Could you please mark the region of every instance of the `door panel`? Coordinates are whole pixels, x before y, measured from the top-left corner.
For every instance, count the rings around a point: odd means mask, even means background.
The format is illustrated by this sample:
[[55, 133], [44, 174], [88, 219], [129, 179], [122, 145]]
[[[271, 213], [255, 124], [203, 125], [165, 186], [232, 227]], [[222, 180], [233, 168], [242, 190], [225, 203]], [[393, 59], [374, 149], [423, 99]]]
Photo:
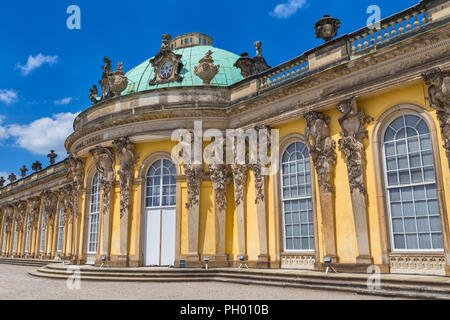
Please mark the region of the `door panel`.
[[144, 264], [145, 266], [154, 265], [159, 265], [160, 263], [159, 259], [160, 253], [160, 238], [161, 218], [160, 220], [161, 213], [161, 209], [151, 209], [146, 211], [145, 218], [145, 231]]
[[165, 266], [169, 266], [174, 265], [175, 257], [175, 233], [176, 217], [176, 213], [175, 209], [162, 209], [162, 224], [161, 231], [162, 229], [161, 242], [161, 265]]

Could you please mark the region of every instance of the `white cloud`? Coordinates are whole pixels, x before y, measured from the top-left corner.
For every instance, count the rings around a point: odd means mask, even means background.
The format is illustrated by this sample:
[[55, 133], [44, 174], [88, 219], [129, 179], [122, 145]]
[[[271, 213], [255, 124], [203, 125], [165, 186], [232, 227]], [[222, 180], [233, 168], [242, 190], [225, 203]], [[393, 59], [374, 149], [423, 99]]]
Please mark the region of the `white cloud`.
[[50, 150], [54, 150], [59, 155], [63, 157], [66, 153], [64, 146], [65, 139], [73, 132], [73, 122], [78, 113], [72, 113], [59, 113], [52, 116], [39, 119], [25, 125], [11, 125], [7, 126], [7, 134], [15, 139], [15, 142], [18, 147], [23, 148], [37, 155], [47, 155]]
[[27, 62], [25, 65], [18, 63], [16, 67], [21, 70], [21, 75], [26, 76], [36, 69], [47, 63], [47, 64], [52, 65], [56, 64], [58, 61], [58, 56], [46, 56], [41, 53], [38, 54], [38, 55], [34, 57], [31, 55], [29, 55]]
[[6, 89], [4, 90], [0, 89], [0, 101], [6, 104], [10, 104], [18, 101], [18, 95], [17, 91], [11, 89], [7, 90]]
[[[7, 180], [7, 178], [10, 174], [11, 173], [4, 172], [0, 172], [0, 177], [2, 177], [6, 180]], [[7, 181], [5, 181], [5, 185], [9, 182]]]
[[270, 14], [272, 16], [280, 19], [284, 19], [288, 18], [294, 14], [300, 9], [306, 6], [307, 2], [307, 0], [288, 0], [288, 2], [280, 4], [278, 4]]
[[54, 103], [55, 105], [59, 105], [60, 106], [69, 104], [72, 100], [72, 97], [66, 97], [68, 98], [64, 98], [60, 100], [55, 100]]

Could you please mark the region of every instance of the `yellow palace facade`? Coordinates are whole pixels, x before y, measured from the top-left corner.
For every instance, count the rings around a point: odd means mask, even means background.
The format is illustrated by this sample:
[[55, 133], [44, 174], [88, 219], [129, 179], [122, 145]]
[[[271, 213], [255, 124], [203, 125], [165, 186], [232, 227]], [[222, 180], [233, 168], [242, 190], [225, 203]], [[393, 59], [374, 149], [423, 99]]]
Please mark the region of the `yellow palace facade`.
[[[212, 38], [198, 32], [172, 38], [164, 34], [160, 53], [125, 73], [121, 62], [115, 71], [105, 56], [100, 93], [95, 85], [90, 91], [92, 106], [79, 114], [74, 123], [74, 133], [67, 138], [65, 145], [69, 157], [0, 188], [0, 245], [2, 258], [67, 260], [74, 264], [90, 264], [112, 266], [172, 266], [200, 267], [207, 258], [210, 266], [237, 266], [243, 259], [250, 267], [322, 270], [330, 261], [337, 270], [364, 273], [371, 264], [386, 273], [450, 275], [450, 49], [449, 2], [437, 0], [425, 1], [371, 26], [336, 38], [339, 20], [326, 16], [316, 24], [316, 36], [325, 40], [324, 44], [276, 67], [270, 67], [263, 57], [261, 43], [256, 41], [256, 56], [238, 55], [212, 46]], [[272, 163], [218, 164], [178, 162], [174, 152], [181, 143], [172, 136], [180, 129], [203, 155], [212, 143], [205, 133], [211, 130], [225, 134], [228, 129], [254, 130], [261, 144], [268, 137]], [[195, 140], [195, 123], [201, 123], [203, 139]]]

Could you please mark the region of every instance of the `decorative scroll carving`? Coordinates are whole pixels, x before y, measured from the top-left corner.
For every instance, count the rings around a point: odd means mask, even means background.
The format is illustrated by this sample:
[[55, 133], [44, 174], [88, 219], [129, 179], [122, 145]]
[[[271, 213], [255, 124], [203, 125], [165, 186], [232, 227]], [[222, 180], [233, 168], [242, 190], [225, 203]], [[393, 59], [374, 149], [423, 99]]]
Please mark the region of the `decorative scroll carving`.
[[[265, 180], [265, 176], [262, 173], [263, 164], [260, 163], [259, 156], [256, 164], [249, 165], [249, 167], [253, 172], [255, 181], [254, 181], [256, 193], [255, 204], [259, 204], [265, 201], [265, 188], [264, 184]], [[261, 136], [260, 132], [265, 129], [266, 135], [266, 140], [268, 144], [268, 150], [272, 149], [271, 148], [271, 143], [270, 128], [266, 126], [259, 126], [255, 128], [257, 129], [259, 138]]]
[[23, 228], [23, 224], [25, 220], [27, 208], [27, 202], [25, 201], [19, 201], [13, 204], [13, 205], [16, 211], [15, 220], [17, 224], [18, 228], [18, 230], [21, 230]]
[[66, 163], [67, 173], [66, 175], [69, 180], [73, 181], [73, 184], [75, 191], [79, 192], [83, 186], [84, 168], [84, 161], [81, 159], [72, 155], [71, 155], [67, 158]]
[[243, 202], [244, 194], [243, 189], [244, 185], [247, 180], [247, 175], [248, 165], [236, 164], [231, 165], [231, 166], [234, 184], [235, 204], [236, 208], [237, 207]]
[[115, 179], [115, 171], [114, 167], [115, 165], [114, 154], [109, 148], [98, 146], [89, 151], [95, 163], [96, 169], [100, 176], [100, 180], [101, 186], [103, 190], [103, 213], [104, 215], [109, 212], [110, 206], [111, 194], [111, 190], [113, 183]]
[[12, 223], [13, 219], [13, 207], [9, 205], [7, 205], [4, 210], [4, 223], [6, 230], [7, 234], [11, 232]]
[[[336, 162], [336, 142], [330, 137], [329, 128], [330, 117], [317, 112], [312, 111], [305, 114], [304, 116], [307, 122], [307, 126], [305, 129], [305, 134], [307, 146], [315, 166], [318, 178], [319, 187], [330, 192], [333, 191], [331, 180], [332, 167]], [[313, 141], [312, 145], [310, 141], [311, 137]]]
[[135, 155], [134, 156], [135, 147], [128, 137], [124, 137], [124, 138], [113, 141], [113, 144], [116, 148], [116, 153], [119, 159], [120, 163], [120, 167], [118, 172], [120, 179], [120, 217], [122, 217], [129, 212], [130, 202], [131, 186], [133, 178], [134, 173]]
[[441, 130], [445, 144], [444, 145], [448, 159], [449, 165], [450, 167], [450, 71], [442, 71], [438, 67], [422, 74], [422, 76], [426, 84], [430, 86], [428, 90], [429, 96], [429, 102], [431, 107], [437, 110], [437, 115], [441, 124]]
[[296, 255], [284, 256], [284, 254], [281, 258], [281, 268], [284, 269], [301, 269], [314, 270], [314, 268], [316, 260], [314, 255]]
[[363, 111], [358, 109], [355, 99], [354, 98], [346, 100], [338, 104], [337, 108], [342, 114], [339, 118], [339, 122], [343, 131], [339, 134], [343, 137], [339, 140], [339, 150], [344, 151], [347, 166], [351, 192], [357, 189], [359, 190], [361, 194], [366, 195], [367, 193], [365, 186], [363, 174], [363, 167], [365, 163], [365, 155], [363, 142], [364, 138], [368, 138], [368, 133], [364, 126], [364, 124], [371, 122], [371, 118], [366, 116]]
[[63, 207], [64, 213], [64, 221], [72, 221], [73, 216], [74, 212], [74, 204], [75, 198], [73, 194], [73, 188], [71, 184], [69, 184], [60, 189], [61, 201]]
[[390, 272], [397, 274], [415, 274], [436, 275], [445, 276], [445, 272], [446, 260], [444, 255], [440, 256], [434, 255], [415, 255], [411, 256], [399, 255], [390, 255]]
[[226, 210], [226, 192], [227, 186], [231, 179], [228, 174], [229, 170], [226, 164], [212, 164], [208, 166], [211, 173], [211, 179], [213, 183], [213, 187], [216, 194], [216, 198], [215, 200], [217, 205], [220, 210]]
[[43, 202], [43, 207], [44, 211], [48, 218], [48, 223], [52, 226], [54, 222], [54, 219], [56, 215], [58, 198], [58, 194], [55, 192], [48, 190], [45, 191], [41, 193], [41, 194]]
[[209, 50], [202, 59], [199, 60], [199, 65], [195, 67], [194, 71], [197, 76], [201, 79], [203, 80], [203, 84], [205, 85], [209, 85], [219, 71], [220, 67], [219, 65], [214, 65], [214, 61], [212, 57], [213, 51]]
[[175, 54], [174, 52], [170, 50], [170, 45], [171, 35], [170, 34], [166, 35], [162, 35], [163, 42], [161, 48], [159, 52], [150, 62], [153, 67], [155, 76], [149, 83], [151, 85], [173, 82], [181, 82], [182, 80], [181, 72], [183, 65], [181, 61], [182, 55]]
[[204, 169], [203, 164], [186, 164], [182, 167], [184, 167], [184, 171], [186, 176], [187, 186], [187, 200], [186, 207], [188, 210], [198, 206], [199, 204], [199, 199], [198, 195], [200, 194], [200, 187], [201, 183], [204, 173]]
[[29, 214], [35, 230], [37, 228], [39, 218], [41, 203], [41, 198], [39, 197], [33, 197], [28, 199], [29, 207]]

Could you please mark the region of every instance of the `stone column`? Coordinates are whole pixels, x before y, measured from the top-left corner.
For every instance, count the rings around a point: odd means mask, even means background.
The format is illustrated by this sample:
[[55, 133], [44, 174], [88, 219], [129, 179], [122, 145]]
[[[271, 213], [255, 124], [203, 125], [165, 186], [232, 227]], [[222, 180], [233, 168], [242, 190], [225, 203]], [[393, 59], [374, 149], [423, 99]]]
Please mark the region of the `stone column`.
[[70, 238], [73, 242], [71, 248], [72, 259], [72, 263], [80, 263], [79, 256], [79, 252], [78, 248], [79, 242], [78, 232], [79, 228], [80, 206], [81, 195], [83, 186], [84, 170], [85, 165], [83, 160], [79, 158], [74, 155], [70, 155], [66, 161], [67, 174], [67, 178], [72, 181], [73, 191], [72, 190], [73, 198], [73, 212], [71, 221], [72, 225], [68, 228], [73, 230], [73, 236]]
[[236, 220], [238, 240], [238, 257], [244, 256], [247, 261], [246, 248], [245, 225], [244, 193], [243, 190], [247, 180], [247, 175], [248, 165], [235, 164], [231, 166], [233, 178], [235, 199], [236, 215]]
[[257, 207], [258, 233], [259, 237], [259, 246], [258, 265], [268, 267], [269, 262], [269, 258], [267, 244], [267, 235], [266, 212], [266, 207], [265, 184], [265, 177], [262, 173], [262, 164], [256, 164], [251, 166], [251, 170], [253, 171], [254, 179], [255, 190], [256, 194], [255, 203]]
[[[448, 161], [449, 169], [450, 167], [450, 93], [449, 89], [450, 77], [450, 71], [443, 71], [437, 68], [421, 74], [425, 82], [429, 86], [428, 93], [430, 106], [437, 111], [437, 116], [441, 125], [441, 132]], [[450, 233], [448, 219], [444, 211], [441, 215], [442, 234], [446, 261], [446, 275], [450, 275]]]
[[39, 197], [33, 197], [29, 199], [28, 199], [30, 210], [29, 214], [30, 214], [31, 223], [30, 236], [30, 244], [29, 253], [32, 258], [36, 258], [36, 242], [38, 231], [38, 225], [41, 203], [41, 198]]
[[4, 210], [4, 223], [5, 227], [4, 232], [6, 233], [5, 236], [5, 248], [3, 253], [5, 257], [9, 257], [10, 251], [9, 249], [10, 245], [10, 238], [12, 225], [13, 219], [13, 214], [11, 206], [7, 206]]
[[15, 206], [16, 213], [17, 233], [17, 239], [16, 254], [20, 257], [24, 256], [23, 255], [23, 237], [24, 233], [23, 232], [23, 228], [25, 224], [26, 219], [27, 203], [26, 201], [19, 201], [14, 204]]
[[[334, 213], [333, 198], [334, 189], [331, 182], [332, 174], [332, 168], [336, 162], [336, 142], [330, 137], [329, 128], [330, 117], [317, 112], [312, 111], [305, 114], [307, 125], [305, 132], [306, 142], [316, 170], [319, 189], [319, 195], [323, 227], [324, 247], [324, 257], [330, 258], [333, 263], [338, 262], [336, 247]], [[312, 145], [310, 139], [313, 140]]]
[[50, 259], [53, 254], [52, 249], [52, 245], [54, 234], [54, 229], [53, 231], [55, 219], [57, 213], [58, 193], [48, 190], [46, 190], [41, 194], [43, 199], [43, 209], [46, 215], [47, 219], [47, 240], [46, 244], [44, 248], [44, 254], [46, 259]]
[[356, 102], [354, 98], [343, 101], [338, 104], [337, 108], [342, 114], [339, 119], [342, 130], [340, 134], [342, 138], [339, 141], [339, 150], [344, 152], [348, 173], [356, 235], [358, 251], [358, 255], [356, 259], [356, 263], [361, 264], [372, 264], [373, 262], [370, 251], [369, 234], [367, 216], [367, 201], [366, 197], [367, 193], [365, 185], [363, 171], [365, 167], [365, 154], [363, 142], [364, 138], [368, 138], [368, 133], [363, 126], [371, 120], [366, 116], [363, 111], [358, 110]]
[[213, 183], [214, 197], [215, 228], [215, 260], [217, 265], [226, 265], [227, 257], [225, 252], [226, 236], [226, 208], [227, 210], [226, 196], [227, 186], [230, 181], [228, 166], [224, 164], [211, 164], [209, 167], [211, 174], [211, 179]]
[[[106, 261], [110, 261], [110, 230], [111, 208], [111, 199], [112, 197], [115, 178], [115, 158], [112, 150], [109, 148], [98, 146], [89, 151], [95, 163], [97, 171], [100, 176], [100, 180], [103, 197], [102, 201], [103, 203], [102, 210], [103, 214], [102, 223], [102, 239], [101, 256], [106, 256]], [[127, 255], [122, 256], [122, 239], [121, 241], [121, 253], [118, 259], [120, 260], [119, 264], [125, 266], [127, 265]], [[121, 232], [120, 237], [124, 236]], [[121, 223], [121, 230], [122, 228], [122, 221]]]
[[120, 167], [118, 172], [120, 180], [120, 253], [119, 260], [121, 265], [128, 266], [129, 262], [128, 247], [128, 241], [129, 219], [132, 198], [131, 195], [132, 187], [134, 176], [134, 166], [136, 161], [134, 151], [135, 153], [135, 147], [128, 137], [124, 137], [124, 138], [116, 140], [112, 143], [116, 148], [116, 153], [120, 162]]
[[199, 263], [199, 249], [198, 245], [199, 237], [199, 212], [200, 196], [201, 182], [203, 178], [204, 172], [203, 164], [184, 164], [184, 172], [186, 176], [187, 190], [187, 198], [186, 207], [188, 211], [188, 253], [186, 257], [186, 262], [194, 266]]

